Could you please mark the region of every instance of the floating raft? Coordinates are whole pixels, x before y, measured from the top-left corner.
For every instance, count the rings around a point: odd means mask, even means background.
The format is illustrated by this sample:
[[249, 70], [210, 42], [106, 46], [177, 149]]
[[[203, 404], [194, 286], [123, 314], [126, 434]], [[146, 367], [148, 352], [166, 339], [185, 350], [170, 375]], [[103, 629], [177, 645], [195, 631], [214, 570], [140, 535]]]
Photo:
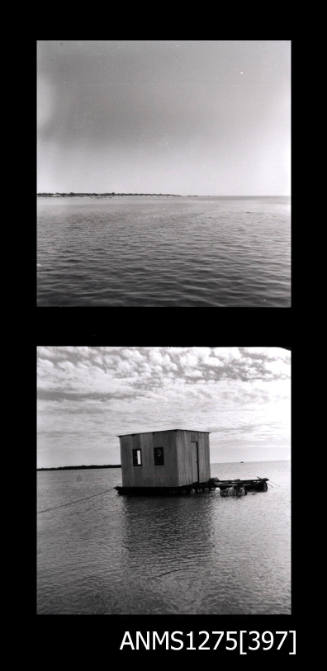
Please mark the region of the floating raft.
[[248, 491], [265, 492], [268, 488], [267, 482], [268, 478], [257, 477], [256, 479], [251, 479], [243, 480], [239, 479], [227, 480], [221, 480], [217, 478], [212, 478], [205, 482], [198, 482], [177, 487], [130, 487], [116, 486], [115, 488], [120, 495], [141, 496], [148, 495], [152, 496], [175, 495], [181, 495], [204, 492], [214, 489], [219, 488], [221, 496], [241, 496], [246, 495]]

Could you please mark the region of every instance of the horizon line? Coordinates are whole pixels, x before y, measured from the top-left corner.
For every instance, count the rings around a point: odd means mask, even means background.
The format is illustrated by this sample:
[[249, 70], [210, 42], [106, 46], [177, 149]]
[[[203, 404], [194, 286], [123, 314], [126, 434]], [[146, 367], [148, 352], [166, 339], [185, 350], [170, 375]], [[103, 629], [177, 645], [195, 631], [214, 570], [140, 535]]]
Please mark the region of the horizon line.
[[59, 192], [42, 191], [36, 193], [37, 196], [50, 195], [64, 195], [68, 196], [75, 195], [100, 195], [114, 196], [121, 195], [146, 196], [150, 195], [159, 196], [169, 196], [190, 197], [194, 196], [199, 197], [221, 197], [223, 198], [236, 197], [240, 198], [245, 197], [254, 197], [258, 198], [273, 197], [291, 197], [291, 194], [215, 194], [211, 193], [203, 194], [198, 194], [194, 193], [190, 194], [162, 193], [154, 192], [97, 192], [92, 191], [74, 192], [67, 192], [63, 191]]
[[[121, 467], [121, 464], [81, 464], [77, 465], [70, 465], [42, 467], [37, 467], [36, 471], [45, 470], [74, 469], [83, 468], [104, 468]], [[286, 461], [291, 462], [291, 459], [269, 459], [265, 460], [259, 460], [249, 461], [245, 460], [223, 461], [218, 461], [210, 462], [211, 465], [216, 464], [221, 464], [244, 463], [268, 463], [278, 461]]]

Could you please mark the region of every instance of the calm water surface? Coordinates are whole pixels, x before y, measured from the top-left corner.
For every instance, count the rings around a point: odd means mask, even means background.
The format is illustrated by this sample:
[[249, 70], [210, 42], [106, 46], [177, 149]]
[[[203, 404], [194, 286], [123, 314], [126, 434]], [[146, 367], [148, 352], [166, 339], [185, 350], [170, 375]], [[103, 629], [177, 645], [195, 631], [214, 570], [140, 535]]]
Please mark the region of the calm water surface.
[[288, 462], [252, 463], [212, 464], [212, 475], [220, 478], [265, 476], [271, 478], [271, 485], [266, 493], [249, 494], [241, 498], [222, 498], [218, 490], [198, 495], [179, 497], [120, 497], [112, 487], [121, 483], [121, 469], [100, 469], [80, 471], [38, 472], [38, 567], [38, 613], [107, 614], [190, 614], [195, 613], [219, 614], [290, 613], [290, 466]]
[[148, 306], [289, 307], [291, 302], [290, 272], [290, 199], [283, 197], [278, 198], [136, 197], [103, 197], [46, 198], [38, 197], [38, 257], [37, 270], [38, 304], [42, 306]]

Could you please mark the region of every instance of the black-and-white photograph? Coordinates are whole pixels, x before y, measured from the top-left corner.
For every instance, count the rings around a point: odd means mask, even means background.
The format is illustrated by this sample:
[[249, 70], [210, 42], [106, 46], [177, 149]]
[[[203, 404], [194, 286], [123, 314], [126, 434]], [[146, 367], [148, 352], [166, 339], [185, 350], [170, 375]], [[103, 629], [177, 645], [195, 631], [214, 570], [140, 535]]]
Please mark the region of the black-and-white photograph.
[[40, 40], [37, 45], [37, 296], [38, 306], [225, 307], [291, 307], [290, 103], [291, 93], [291, 42], [286, 40], [136, 40], [132, 41]]
[[38, 346], [37, 357], [37, 614], [159, 614], [270, 615], [291, 613], [291, 458], [290, 435], [291, 413], [291, 351], [280, 347], [158, 347]]

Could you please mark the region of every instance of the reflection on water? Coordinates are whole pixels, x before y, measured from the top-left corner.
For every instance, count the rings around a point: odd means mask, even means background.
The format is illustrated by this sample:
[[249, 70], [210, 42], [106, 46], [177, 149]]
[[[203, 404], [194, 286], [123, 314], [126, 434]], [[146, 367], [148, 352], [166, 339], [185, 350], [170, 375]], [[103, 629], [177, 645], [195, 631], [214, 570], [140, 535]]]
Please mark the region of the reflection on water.
[[221, 464], [212, 466], [212, 474], [221, 477], [256, 477], [259, 466], [260, 474], [272, 478], [274, 483], [265, 494], [253, 494], [240, 498], [221, 498], [218, 491], [183, 497], [119, 497], [112, 487], [120, 482], [120, 470], [95, 470], [83, 472], [82, 480], [79, 471], [47, 472], [38, 474], [38, 511], [38, 524], [38, 612], [61, 613], [290, 613], [290, 504], [289, 465], [286, 461], [265, 464]]

